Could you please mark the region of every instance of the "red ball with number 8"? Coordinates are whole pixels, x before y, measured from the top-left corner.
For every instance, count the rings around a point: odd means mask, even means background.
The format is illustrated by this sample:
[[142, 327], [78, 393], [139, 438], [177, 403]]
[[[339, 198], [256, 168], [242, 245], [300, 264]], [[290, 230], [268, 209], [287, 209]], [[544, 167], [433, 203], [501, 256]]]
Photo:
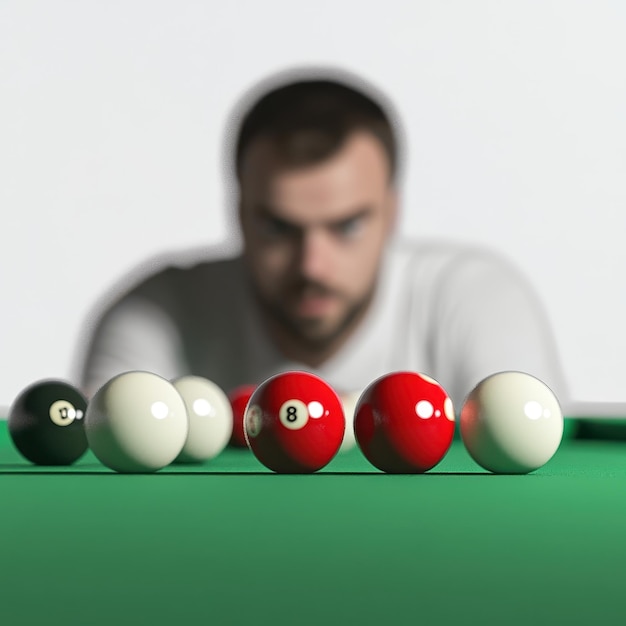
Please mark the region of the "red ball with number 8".
[[262, 464], [277, 473], [312, 473], [326, 466], [337, 453], [341, 445], [345, 429], [345, 420], [341, 402], [337, 394], [324, 380], [310, 373], [301, 371], [290, 371], [273, 376], [260, 384], [249, 399], [244, 419], [245, 432], [249, 447]]

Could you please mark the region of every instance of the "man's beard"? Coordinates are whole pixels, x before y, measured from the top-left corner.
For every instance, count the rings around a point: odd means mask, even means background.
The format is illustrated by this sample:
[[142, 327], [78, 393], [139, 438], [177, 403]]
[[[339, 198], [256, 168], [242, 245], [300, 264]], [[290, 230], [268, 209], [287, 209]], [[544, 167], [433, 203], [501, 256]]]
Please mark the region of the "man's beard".
[[[356, 320], [362, 316], [369, 306], [373, 298], [375, 290], [375, 284], [362, 298], [355, 302], [350, 302], [342, 316], [331, 328], [324, 329], [325, 319], [315, 318], [297, 318], [291, 315], [281, 306], [280, 295], [274, 299], [268, 298], [254, 288], [256, 297], [266, 315], [283, 330], [309, 350], [316, 352], [322, 352], [334, 343]], [[320, 284], [309, 281], [302, 281], [286, 289], [286, 300], [296, 300], [304, 294], [315, 297], [334, 296], [346, 302], [345, 296]]]

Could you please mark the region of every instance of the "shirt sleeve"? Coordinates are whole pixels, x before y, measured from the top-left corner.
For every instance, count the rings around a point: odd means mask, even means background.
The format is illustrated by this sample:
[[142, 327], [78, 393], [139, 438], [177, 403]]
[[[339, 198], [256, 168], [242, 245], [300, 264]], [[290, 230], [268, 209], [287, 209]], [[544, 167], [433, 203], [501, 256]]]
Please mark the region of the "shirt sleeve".
[[186, 374], [182, 352], [182, 343], [176, 326], [167, 313], [155, 304], [140, 297], [131, 297], [123, 300], [106, 313], [93, 332], [88, 351], [79, 375], [81, 388], [90, 398], [99, 387], [111, 378], [126, 371], [141, 370], [155, 373], [165, 378], [170, 379]]
[[478, 382], [499, 371], [522, 371], [537, 377], [548, 385], [562, 403], [567, 401], [569, 396], [553, 333], [545, 310], [531, 286], [523, 276], [505, 260], [490, 254], [466, 254], [459, 257], [446, 270], [434, 305], [434, 314], [437, 331], [432, 334], [432, 356], [442, 380], [448, 381], [447, 388], [455, 405], [456, 411], [460, 411], [465, 398]]

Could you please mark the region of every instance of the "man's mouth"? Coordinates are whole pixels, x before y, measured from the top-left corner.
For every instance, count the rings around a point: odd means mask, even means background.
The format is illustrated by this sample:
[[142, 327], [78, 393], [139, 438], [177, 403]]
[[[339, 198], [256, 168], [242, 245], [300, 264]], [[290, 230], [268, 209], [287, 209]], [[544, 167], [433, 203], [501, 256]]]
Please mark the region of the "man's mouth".
[[306, 317], [318, 317], [326, 314], [335, 306], [336, 298], [333, 294], [304, 294], [296, 298], [296, 312], [299, 316]]
[[292, 309], [297, 316], [307, 318], [324, 316], [329, 312], [336, 307], [337, 302], [339, 298], [337, 293], [321, 285], [313, 284], [300, 284], [292, 289], [289, 295], [289, 299], [292, 305]]

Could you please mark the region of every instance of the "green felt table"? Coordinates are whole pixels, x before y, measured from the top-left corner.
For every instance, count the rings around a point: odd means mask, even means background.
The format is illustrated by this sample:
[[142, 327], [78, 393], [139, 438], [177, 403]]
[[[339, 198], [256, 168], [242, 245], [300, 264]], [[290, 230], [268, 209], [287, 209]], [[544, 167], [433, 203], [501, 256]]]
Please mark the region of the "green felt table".
[[553, 459], [540, 470], [525, 476], [488, 475], [470, 459], [458, 438], [442, 463], [426, 475], [386, 475], [375, 470], [356, 449], [337, 457], [327, 468], [311, 476], [277, 475], [265, 470], [247, 450], [228, 450], [210, 463], [197, 466], [174, 466], [151, 475], [120, 475], [107, 470], [89, 453], [71, 468], [38, 468], [23, 460], [12, 447], [4, 422], [0, 422], [0, 623], [9, 625], [224, 624], [600, 624], [623, 624], [626, 616], [626, 444], [616, 441], [566, 439]]

